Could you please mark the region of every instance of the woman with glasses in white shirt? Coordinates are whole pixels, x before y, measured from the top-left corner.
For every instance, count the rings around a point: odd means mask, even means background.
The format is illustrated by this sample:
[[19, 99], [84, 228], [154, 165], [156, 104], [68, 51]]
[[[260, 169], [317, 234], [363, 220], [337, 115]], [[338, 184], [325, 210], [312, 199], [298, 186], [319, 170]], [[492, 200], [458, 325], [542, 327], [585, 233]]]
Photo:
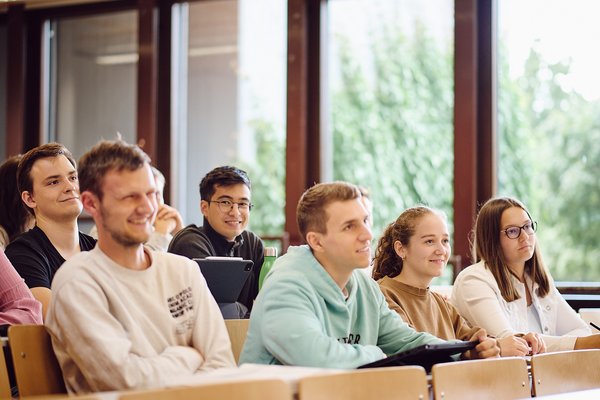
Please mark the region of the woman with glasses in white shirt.
[[478, 261], [461, 272], [454, 283], [451, 301], [463, 316], [472, 324], [482, 327], [490, 334], [499, 338], [532, 331], [541, 334], [549, 351], [553, 351], [600, 347], [600, 335], [592, 335], [591, 329], [564, 300], [556, 288], [542, 259], [535, 233], [538, 225], [521, 202], [512, 198], [495, 198], [487, 201], [480, 210], [474, 227], [473, 258]]

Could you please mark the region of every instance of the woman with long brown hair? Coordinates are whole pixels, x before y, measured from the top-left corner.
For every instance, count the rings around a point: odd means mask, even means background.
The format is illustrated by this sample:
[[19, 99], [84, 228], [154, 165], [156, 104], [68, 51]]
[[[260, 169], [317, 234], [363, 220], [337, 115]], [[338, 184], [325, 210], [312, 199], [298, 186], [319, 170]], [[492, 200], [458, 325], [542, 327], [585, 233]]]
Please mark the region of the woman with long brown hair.
[[556, 288], [542, 258], [536, 236], [537, 224], [523, 204], [514, 198], [503, 197], [488, 200], [480, 210], [474, 227], [473, 258], [478, 262], [462, 271], [458, 276], [454, 285], [451, 301], [467, 320], [484, 328], [491, 334], [500, 337], [531, 331], [541, 334], [549, 351], [600, 347], [600, 335], [591, 335], [591, 329], [564, 300]]

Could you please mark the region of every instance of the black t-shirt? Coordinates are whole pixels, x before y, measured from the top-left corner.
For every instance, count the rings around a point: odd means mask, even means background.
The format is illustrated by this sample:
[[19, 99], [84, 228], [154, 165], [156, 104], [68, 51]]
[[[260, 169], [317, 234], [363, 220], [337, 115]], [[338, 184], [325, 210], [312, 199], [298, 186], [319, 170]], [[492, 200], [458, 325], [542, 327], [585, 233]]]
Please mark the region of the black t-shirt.
[[203, 227], [198, 227], [192, 224], [179, 231], [173, 238], [170, 243], [168, 251], [172, 253], [181, 255], [190, 258], [205, 258], [209, 256], [240, 257], [244, 259], [253, 261], [253, 271], [243, 288], [237, 300], [251, 310], [253, 302], [258, 293], [258, 280], [264, 257], [264, 247], [261, 239], [253, 233], [248, 231], [244, 231], [236, 238], [234, 242], [230, 242], [213, 229], [205, 219]]
[[[24, 280], [29, 288], [42, 287], [50, 288], [55, 273], [65, 260], [52, 244], [46, 235], [39, 227], [35, 226], [34, 228], [22, 234], [7, 246], [5, 253], [17, 271]], [[96, 240], [90, 236], [79, 232], [79, 243], [81, 251], [88, 251], [94, 248]]]

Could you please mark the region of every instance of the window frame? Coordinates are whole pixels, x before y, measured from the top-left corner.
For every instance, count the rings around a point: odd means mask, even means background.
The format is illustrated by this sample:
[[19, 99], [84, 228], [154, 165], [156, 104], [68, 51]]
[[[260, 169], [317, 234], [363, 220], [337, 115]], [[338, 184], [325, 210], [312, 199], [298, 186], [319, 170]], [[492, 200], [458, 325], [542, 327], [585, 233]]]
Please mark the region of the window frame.
[[[34, 7], [31, 1], [0, 7], [0, 18], [6, 21], [9, 42], [7, 50], [11, 62], [8, 66], [7, 103], [7, 123], [6, 156], [23, 152], [40, 144], [40, 102], [41, 36], [43, 22], [48, 19], [97, 14], [137, 9], [139, 21], [138, 46], [140, 50], [138, 66], [137, 139], [162, 171], [169, 177], [171, 169], [171, 7], [182, 0], [139, 0], [89, 1], [74, 0], [69, 5]], [[468, 266], [471, 260], [469, 238], [479, 206], [497, 192], [496, 82], [497, 0], [455, 0], [454, 115], [454, 254], [460, 256], [462, 266]], [[328, 53], [326, 44], [328, 0], [288, 0], [286, 154], [286, 186], [285, 231], [292, 245], [303, 243], [296, 225], [296, 205], [302, 193], [313, 184], [323, 180], [327, 173], [323, 171], [321, 149], [327, 112], [324, 92]], [[600, 286], [594, 285], [581, 285], [585, 290], [597, 293]], [[169, 186], [164, 195], [169, 202]]]

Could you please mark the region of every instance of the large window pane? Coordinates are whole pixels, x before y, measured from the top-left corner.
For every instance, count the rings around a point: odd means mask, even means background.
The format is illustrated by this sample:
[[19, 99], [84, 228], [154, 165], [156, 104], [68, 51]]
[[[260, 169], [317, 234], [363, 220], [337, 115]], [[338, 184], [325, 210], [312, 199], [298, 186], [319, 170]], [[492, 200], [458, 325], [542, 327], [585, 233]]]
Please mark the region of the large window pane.
[[597, 21], [600, 4], [591, 0], [558, 1], [554, 0], [534, 0], [526, 1], [507, 0], [499, 2], [499, 163], [499, 194], [515, 196], [524, 201], [539, 224], [537, 235], [547, 263], [555, 279], [573, 281], [600, 280], [600, 245], [600, 181], [597, 177], [600, 170], [600, 82], [597, 78], [600, 62], [595, 50], [595, 39], [600, 33], [600, 26]]
[[330, 0], [329, 5], [329, 47], [330, 51], [329, 86], [330, 121], [333, 153], [331, 158], [332, 178], [350, 181], [368, 188], [374, 201], [374, 236], [378, 239], [386, 225], [394, 221], [404, 209], [422, 203], [445, 211], [451, 223], [453, 212], [453, 25], [454, 12], [453, 2], [448, 0], [427, 1], [405, 0]]
[[186, 222], [202, 225], [198, 184], [207, 172], [219, 165], [235, 165], [247, 170], [253, 183], [252, 200], [256, 205], [252, 210], [251, 229], [260, 235], [282, 235], [284, 222], [286, 46], [287, 18], [286, 2], [282, 0], [198, 1], [181, 7], [181, 22], [174, 27], [184, 38], [177, 43], [188, 43], [187, 47], [179, 50], [174, 42], [174, 52], [181, 54], [174, 69], [174, 90], [177, 120], [186, 122], [176, 129], [177, 154], [174, 158], [177, 186], [176, 200]]
[[49, 25], [48, 34], [50, 38], [49, 43], [46, 93], [49, 97], [46, 130], [49, 140], [59, 141], [72, 151], [77, 158], [100, 139], [113, 139], [118, 131], [127, 142], [135, 142], [137, 73], [137, 13], [132, 11], [79, 18], [65, 18], [54, 21]]

